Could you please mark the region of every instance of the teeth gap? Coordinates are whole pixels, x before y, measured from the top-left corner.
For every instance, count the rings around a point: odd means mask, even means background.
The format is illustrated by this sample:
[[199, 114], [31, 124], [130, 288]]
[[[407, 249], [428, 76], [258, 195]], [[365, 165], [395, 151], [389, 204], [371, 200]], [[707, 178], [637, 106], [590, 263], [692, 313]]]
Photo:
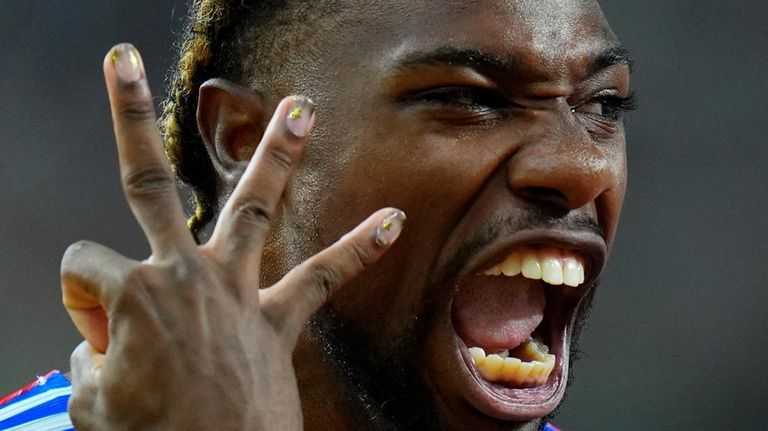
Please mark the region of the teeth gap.
[[543, 385], [548, 379], [556, 364], [556, 359], [555, 355], [548, 353], [548, 347], [542, 342], [531, 338], [525, 342], [514, 348], [487, 355], [483, 348], [475, 347], [469, 349], [474, 364], [482, 376], [489, 381], [506, 384], [515, 387], [530, 387]]
[[494, 353], [496, 354], [503, 358], [506, 358], [510, 356], [510, 350], [506, 349], [508, 350], [504, 350]]

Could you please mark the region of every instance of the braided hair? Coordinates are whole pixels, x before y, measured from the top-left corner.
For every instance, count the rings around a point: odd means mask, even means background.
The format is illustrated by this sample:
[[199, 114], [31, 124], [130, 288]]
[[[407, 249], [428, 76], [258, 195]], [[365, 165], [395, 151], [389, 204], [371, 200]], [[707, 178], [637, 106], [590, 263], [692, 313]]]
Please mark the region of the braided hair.
[[191, 188], [194, 211], [187, 225], [197, 240], [201, 231], [214, 217], [217, 211], [218, 188], [215, 169], [198, 131], [196, 119], [199, 87], [207, 80], [214, 77], [223, 77], [244, 85], [257, 74], [274, 77], [281, 62], [278, 53], [286, 52], [297, 40], [298, 31], [290, 31], [293, 41], [285, 39], [279, 29], [285, 27], [304, 27], [331, 13], [331, 0], [305, 1], [301, 0], [193, 0], [187, 24], [182, 34], [178, 64], [171, 78], [168, 96], [161, 108], [160, 128], [164, 137], [167, 156], [178, 178]]

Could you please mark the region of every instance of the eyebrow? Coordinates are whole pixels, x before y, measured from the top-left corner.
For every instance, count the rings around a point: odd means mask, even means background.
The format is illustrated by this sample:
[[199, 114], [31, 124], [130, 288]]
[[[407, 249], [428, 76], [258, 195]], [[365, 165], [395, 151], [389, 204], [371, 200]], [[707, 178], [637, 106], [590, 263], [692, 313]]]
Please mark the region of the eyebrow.
[[616, 45], [602, 52], [591, 62], [590, 71], [593, 74], [601, 70], [614, 65], [623, 64], [628, 66], [631, 73], [634, 65], [634, 59], [627, 48], [622, 45]]
[[[514, 72], [519, 66], [519, 62], [512, 58], [506, 58], [490, 53], [481, 50], [443, 46], [431, 51], [421, 52], [417, 51], [406, 55], [396, 63], [395, 69], [403, 70], [428, 66], [438, 66], [442, 65], [467, 67], [479, 70], [502, 70], [506, 72]], [[601, 52], [591, 60], [588, 69], [588, 74], [593, 75], [601, 70], [617, 64], [626, 64], [632, 70], [634, 61], [628, 49], [621, 45], [615, 45]]]
[[396, 69], [405, 69], [416, 68], [426, 66], [437, 66], [441, 65], [462, 66], [478, 69], [516, 69], [517, 62], [511, 59], [505, 59], [496, 55], [479, 50], [443, 46], [431, 51], [421, 52], [413, 52], [400, 59], [396, 65]]

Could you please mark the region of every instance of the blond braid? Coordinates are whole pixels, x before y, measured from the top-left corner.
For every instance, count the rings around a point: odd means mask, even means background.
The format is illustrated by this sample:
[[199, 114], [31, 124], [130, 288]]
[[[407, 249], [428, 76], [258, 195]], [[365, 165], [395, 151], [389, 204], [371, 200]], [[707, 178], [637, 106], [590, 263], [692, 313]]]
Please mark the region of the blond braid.
[[[171, 78], [168, 97], [163, 104], [160, 126], [165, 139], [166, 153], [176, 174], [181, 181], [190, 186], [195, 209], [188, 221], [189, 228], [198, 241], [200, 232], [214, 217], [217, 209], [217, 175], [198, 131], [196, 117], [199, 88], [206, 79], [221, 77], [243, 83], [256, 73], [269, 76], [280, 74], [274, 66], [282, 61], [281, 55], [298, 39], [298, 31], [283, 31], [288, 25], [293, 29], [320, 25], [315, 18], [327, 13], [313, 14], [309, 11], [323, 11], [321, 5], [333, 5], [332, 0], [251, 0], [194, 0], [186, 29], [183, 34], [178, 65]], [[291, 34], [291, 39], [281, 40], [283, 34]]]
[[216, 192], [215, 173], [196, 127], [196, 113], [199, 86], [209, 77], [216, 35], [228, 22], [229, 10], [226, 0], [196, 0], [192, 7], [193, 12], [185, 36], [177, 69], [172, 78], [170, 88], [169, 97], [163, 105], [163, 113], [160, 123], [165, 139], [166, 153], [178, 177], [184, 182], [192, 186], [192, 194], [195, 205], [195, 211], [188, 221], [188, 226], [197, 239], [200, 230], [213, 218], [215, 210], [215, 198]]

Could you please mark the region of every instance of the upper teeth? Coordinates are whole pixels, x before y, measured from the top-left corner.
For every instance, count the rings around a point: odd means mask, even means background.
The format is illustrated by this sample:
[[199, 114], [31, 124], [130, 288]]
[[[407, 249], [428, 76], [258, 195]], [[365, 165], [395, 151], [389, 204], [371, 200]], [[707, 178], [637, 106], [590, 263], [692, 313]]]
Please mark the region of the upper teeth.
[[563, 250], [553, 247], [542, 247], [538, 248], [522, 247], [511, 252], [503, 261], [483, 273], [487, 275], [504, 275], [512, 277], [522, 273], [524, 278], [540, 280], [552, 285], [566, 285], [575, 287], [585, 282], [583, 258], [571, 250]]

